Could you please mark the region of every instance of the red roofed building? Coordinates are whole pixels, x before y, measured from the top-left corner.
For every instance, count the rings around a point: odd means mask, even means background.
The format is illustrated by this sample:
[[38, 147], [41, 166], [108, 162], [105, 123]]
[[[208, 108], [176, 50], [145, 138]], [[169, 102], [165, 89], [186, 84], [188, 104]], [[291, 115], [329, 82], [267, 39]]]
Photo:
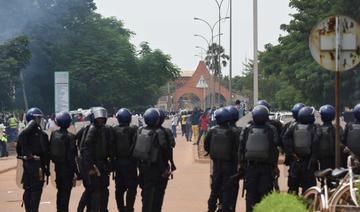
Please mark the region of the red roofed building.
[[[200, 61], [195, 71], [196, 72], [188, 71], [182, 71], [179, 79], [174, 82], [175, 87], [175, 91], [168, 96], [160, 98], [157, 106], [168, 110], [187, 109], [192, 109], [196, 107], [204, 109], [204, 107], [207, 108], [211, 106], [211, 97], [213, 82], [210, 73], [205, 65], [204, 61]], [[215, 105], [218, 106], [218, 98], [220, 92], [220, 106], [222, 104], [226, 105], [225, 104], [230, 98], [230, 94], [227, 88], [220, 86], [220, 91], [219, 93], [219, 84], [216, 80], [215, 85], [215, 91], [216, 95], [215, 101]]]

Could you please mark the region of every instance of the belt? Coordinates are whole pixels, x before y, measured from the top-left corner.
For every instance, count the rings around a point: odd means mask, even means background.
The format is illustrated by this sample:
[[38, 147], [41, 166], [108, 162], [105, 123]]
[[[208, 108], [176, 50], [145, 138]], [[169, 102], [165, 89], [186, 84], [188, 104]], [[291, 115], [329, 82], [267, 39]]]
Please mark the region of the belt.
[[262, 161], [247, 161], [247, 164], [250, 165], [271, 165], [271, 163]]

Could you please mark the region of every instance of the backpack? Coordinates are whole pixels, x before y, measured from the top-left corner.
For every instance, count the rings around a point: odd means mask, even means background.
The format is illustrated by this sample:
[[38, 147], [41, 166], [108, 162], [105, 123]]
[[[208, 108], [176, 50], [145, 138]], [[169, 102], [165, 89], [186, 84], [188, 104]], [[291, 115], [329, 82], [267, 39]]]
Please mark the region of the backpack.
[[159, 148], [156, 147], [156, 143], [157, 133], [153, 130], [148, 129], [144, 128], [140, 128], [138, 132], [137, 137], [135, 144], [135, 146], [133, 152], [133, 157], [139, 160], [151, 163], [156, 162], [158, 159], [159, 152]]
[[126, 158], [130, 156], [131, 154], [131, 147], [132, 143], [131, 132], [130, 127], [115, 127], [114, 129], [116, 137], [116, 156], [120, 158]]
[[269, 160], [270, 158], [270, 152], [271, 148], [270, 146], [271, 142], [268, 135], [268, 128], [250, 128], [247, 141], [246, 140], [245, 151], [245, 159], [248, 160], [257, 161], [261, 161], [265, 162]]
[[331, 126], [321, 126], [321, 131], [322, 133], [320, 142], [319, 147], [320, 156], [323, 158], [326, 157], [334, 157], [335, 155], [335, 137], [333, 129], [335, 129]]
[[311, 154], [312, 140], [312, 138], [311, 125], [296, 124], [294, 132], [294, 147], [295, 153], [299, 155], [300, 156], [307, 156]]
[[214, 128], [212, 132], [210, 144], [211, 144], [210, 149], [210, 155], [211, 159], [224, 160], [228, 161], [231, 160], [235, 159], [235, 155], [233, 154], [235, 145], [234, 140], [235, 142], [234, 134], [231, 128]]

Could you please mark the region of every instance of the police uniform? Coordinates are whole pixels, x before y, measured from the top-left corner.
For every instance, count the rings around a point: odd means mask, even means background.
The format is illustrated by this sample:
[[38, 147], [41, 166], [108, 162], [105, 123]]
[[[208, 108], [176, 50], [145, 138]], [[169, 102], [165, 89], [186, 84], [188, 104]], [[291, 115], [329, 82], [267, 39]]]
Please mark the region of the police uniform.
[[208, 202], [208, 211], [211, 212], [215, 211], [217, 207], [216, 204], [218, 198], [222, 205], [222, 211], [235, 211], [236, 200], [234, 203], [234, 196], [236, 196], [236, 191], [237, 189], [236, 184], [239, 184], [234, 179], [237, 173], [237, 151], [239, 144], [239, 138], [236, 134], [232, 127], [230, 127], [227, 123], [211, 128], [205, 138], [204, 148], [206, 152], [210, 153], [210, 157], [213, 162], [213, 172], [211, 176], [211, 191], [210, 196]]
[[18, 155], [23, 159], [23, 169], [24, 169], [22, 181], [24, 190], [23, 199], [26, 212], [33, 212], [38, 211], [40, 201], [43, 187], [45, 180], [45, 176], [49, 177], [49, 142], [47, 134], [37, 125], [35, 121], [31, 121], [25, 129], [20, 133], [18, 141], [17, 150]]
[[[121, 125], [114, 127], [115, 145], [115, 156], [114, 160], [115, 164], [114, 166], [115, 170], [115, 177], [116, 191], [115, 191], [118, 210], [121, 212], [130, 212], [134, 211], [134, 205], [136, 196], [137, 182], [137, 163], [136, 159], [132, 157], [132, 153], [135, 143], [135, 137], [137, 130], [136, 126]], [[126, 191], [126, 205], [124, 199], [124, 195]]]
[[170, 144], [165, 140], [163, 136], [160, 137], [157, 132], [158, 128], [154, 127], [147, 126], [139, 128], [137, 135], [133, 156], [138, 159], [139, 163], [139, 176], [140, 182], [139, 184], [142, 190], [141, 194], [142, 198], [142, 212], [159, 212], [162, 210], [162, 206], [170, 172], [170, 168], [169, 163], [171, 153], [169, 152], [170, 148]]
[[107, 211], [109, 191], [108, 189], [109, 183], [109, 175], [111, 170], [110, 161], [112, 156], [113, 142], [113, 133], [111, 127], [107, 126], [96, 126], [96, 124], [92, 124], [89, 128], [84, 140], [84, 144], [81, 148], [81, 155], [84, 167], [85, 176], [85, 181], [89, 182], [88, 188], [91, 195], [91, 211]]
[[305, 124], [297, 123], [290, 126], [285, 133], [283, 138], [284, 144], [284, 149], [286, 154], [290, 155], [294, 158], [291, 162], [289, 169], [288, 183], [289, 191], [288, 192], [298, 194], [300, 186], [302, 189], [302, 193], [312, 186], [316, 186], [316, 179], [313, 173], [318, 169], [317, 164], [319, 152], [319, 140], [321, 133], [318, 125], [312, 124]]
[[[88, 172], [87, 174], [86, 169], [84, 161], [81, 155], [80, 156], [78, 160], [78, 164], [80, 173], [83, 183], [84, 188], [85, 188], [79, 201], [77, 211], [79, 212], [83, 212], [86, 206], [88, 212], [91, 208], [91, 188], [90, 179], [88, 176]], [[91, 125], [87, 125], [87, 126], [82, 128], [76, 133], [75, 137], [77, 145], [78, 151], [79, 152], [81, 151], [81, 147], [84, 145], [84, 141], [87, 133]]]
[[271, 124], [256, 125], [252, 124], [247, 126], [242, 132], [240, 137], [239, 158], [241, 167], [245, 167], [245, 176], [246, 198], [246, 211], [252, 211], [255, 204], [259, 202], [267, 194], [273, 190], [274, 181], [277, 170], [278, 150], [277, 151], [278, 141], [278, 137], [276, 129]]
[[69, 132], [65, 129], [58, 129], [60, 130], [53, 131], [50, 137], [50, 153], [51, 159], [55, 165], [56, 178], [57, 196], [57, 211], [65, 212], [68, 211], [69, 200], [75, 177], [80, 175], [77, 167], [75, 159], [77, 156], [77, 151], [75, 141], [75, 135]]
[[346, 147], [350, 149], [350, 151], [354, 153], [355, 155], [360, 156], [360, 144], [359, 140], [360, 136], [360, 122], [358, 121], [354, 122], [350, 122], [345, 126], [344, 135], [342, 141], [342, 142]]
[[321, 134], [321, 136], [319, 140], [319, 158], [320, 170], [324, 170], [328, 168], [334, 169], [335, 167], [335, 129], [332, 123], [331, 122], [327, 122], [320, 126]]

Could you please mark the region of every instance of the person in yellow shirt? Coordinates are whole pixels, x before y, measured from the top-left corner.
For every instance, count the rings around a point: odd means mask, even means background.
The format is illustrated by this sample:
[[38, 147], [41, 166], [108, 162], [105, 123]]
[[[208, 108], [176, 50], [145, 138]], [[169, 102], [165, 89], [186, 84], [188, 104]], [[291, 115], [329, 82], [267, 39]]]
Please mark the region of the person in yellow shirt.
[[7, 137], [5, 133], [5, 127], [2, 123], [0, 126], [0, 144], [1, 152], [0, 156], [3, 157], [8, 157], [7, 145], [7, 141], [8, 141]]

